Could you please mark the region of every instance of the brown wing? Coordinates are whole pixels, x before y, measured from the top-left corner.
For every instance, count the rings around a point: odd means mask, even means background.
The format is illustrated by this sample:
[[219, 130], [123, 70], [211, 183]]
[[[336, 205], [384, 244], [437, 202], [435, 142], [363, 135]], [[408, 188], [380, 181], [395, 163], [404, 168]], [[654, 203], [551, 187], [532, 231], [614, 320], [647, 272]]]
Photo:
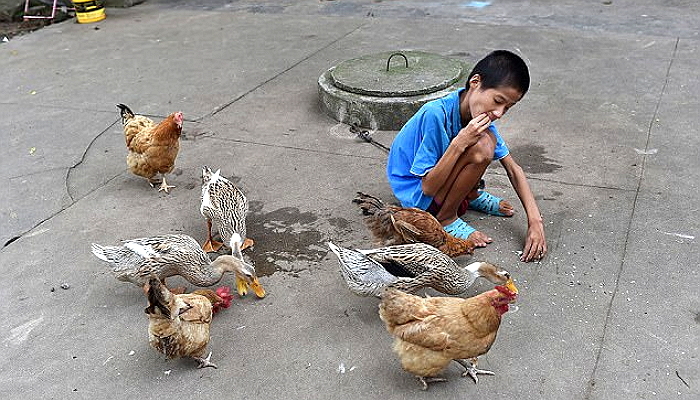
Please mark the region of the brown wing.
[[212, 308], [211, 303], [206, 297], [194, 294], [174, 295], [156, 279], [151, 279], [147, 286], [148, 290], [149, 306], [144, 310], [149, 316], [149, 343], [153, 347], [170, 358], [193, 356], [198, 357], [203, 354], [209, 341], [209, 328], [212, 317]]
[[129, 153], [127, 157], [127, 165], [132, 173], [148, 178], [152, 177], [157, 173], [168, 173], [172, 171], [177, 156], [179, 151], [179, 138], [181, 130], [173, 121], [172, 115], [162, 121], [157, 125], [138, 131], [128, 142]]
[[394, 221], [394, 229], [405, 239], [404, 243], [417, 242], [421, 242], [429, 244], [451, 257], [456, 257], [465, 254], [472, 254], [475, 247], [474, 242], [468, 239], [459, 239], [447, 233], [439, 222], [433, 215], [426, 211], [416, 208], [407, 208], [391, 206], [387, 209], [393, 208], [392, 215]]
[[129, 156], [139, 161], [139, 163], [147, 163], [149, 167], [158, 172], [166, 173], [171, 171], [174, 166], [175, 160], [179, 151], [179, 146], [178, 142], [156, 143], [152, 138], [137, 136], [131, 143], [135, 143], [134, 148], [129, 154]]
[[416, 208], [405, 208], [392, 206], [393, 210], [392, 216], [395, 222], [394, 225], [395, 229], [410, 242], [421, 242], [426, 243], [438, 248], [444, 244], [446, 240], [446, 233], [442, 226], [436, 218], [426, 211]]
[[[498, 325], [494, 327], [492, 319], [495, 312], [489, 302], [487, 296], [481, 295], [466, 299], [451, 297], [435, 297], [423, 299], [417, 296], [403, 294], [395, 295], [381, 301], [385, 308], [382, 319], [393, 323], [391, 331], [393, 335], [405, 342], [435, 351], [445, 352], [452, 358], [469, 358], [478, 356], [488, 351], [496, 336]], [[469, 315], [465, 314], [465, 308], [472, 308], [480, 310]]]
[[124, 130], [126, 145], [128, 149], [133, 151], [132, 146], [132, 142], [134, 138], [143, 132], [147, 132], [153, 129], [156, 125], [150, 118], [140, 115], [136, 115], [127, 122], [124, 126]]
[[370, 195], [358, 191], [358, 197], [353, 200], [360, 208], [365, 216], [365, 223], [371, 232], [377, 244], [381, 246], [385, 246], [421, 242], [432, 245], [449, 256], [454, 257], [464, 254], [472, 254], [475, 247], [474, 243], [469, 240], [458, 239], [446, 233], [438, 220], [427, 211], [415, 208], [386, 205], [379, 199]]
[[190, 293], [190, 294], [177, 295], [188, 305], [188, 309], [180, 314], [181, 319], [192, 323], [209, 324], [212, 319], [212, 303], [207, 297], [197, 294]]
[[407, 293], [396, 289], [391, 288], [382, 293], [382, 300], [379, 307], [380, 317], [385, 323], [388, 329], [393, 332], [407, 326], [415, 326], [415, 331], [421, 331], [438, 318], [442, 318], [449, 315], [454, 312], [459, 313], [459, 309], [464, 304], [465, 299], [454, 297], [433, 297], [425, 298]]
[[159, 320], [152, 317], [149, 329], [151, 345], [170, 358], [187, 357], [199, 357], [203, 355], [210, 338], [209, 328], [212, 317], [212, 308], [211, 303], [206, 297], [193, 294], [176, 295], [177, 298], [171, 312], [177, 316], [175, 320]]
[[399, 326], [416, 321], [428, 316], [429, 312], [425, 307], [425, 303], [423, 298], [394, 289], [387, 289], [381, 294], [382, 299], [379, 308], [380, 317], [385, 323], [388, 330], [393, 333], [394, 329]]

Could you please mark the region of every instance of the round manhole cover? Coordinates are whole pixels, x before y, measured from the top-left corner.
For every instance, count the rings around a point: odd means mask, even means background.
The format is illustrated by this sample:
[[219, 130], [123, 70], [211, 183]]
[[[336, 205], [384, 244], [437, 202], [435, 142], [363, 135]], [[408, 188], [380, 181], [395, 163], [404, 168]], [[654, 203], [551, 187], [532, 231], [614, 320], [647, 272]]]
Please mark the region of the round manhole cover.
[[333, 84], [340, 89], [350, 92], [365, 95], [384, 97], [416, 96], [436, 92], [449, 87], [461, 78], [464, 72], [464, 64], [457, 60], [430, 53], [417, 51], [404, 51], [400, 52], [388, 52], [368, 55], [342, 62], [335, 67], [330, 74]]
[[404, 50], [387, 52], [363, 56], [342, 62], [322, 73], [318, 80], [318, 87], [321, 103], [326, 112], [338, 121], [371, 129], [388, 130], [398, 130], [426, 102], [440, 98], [463, 87], [470, 68], [469, 64], [459, 60], [425, 52]]

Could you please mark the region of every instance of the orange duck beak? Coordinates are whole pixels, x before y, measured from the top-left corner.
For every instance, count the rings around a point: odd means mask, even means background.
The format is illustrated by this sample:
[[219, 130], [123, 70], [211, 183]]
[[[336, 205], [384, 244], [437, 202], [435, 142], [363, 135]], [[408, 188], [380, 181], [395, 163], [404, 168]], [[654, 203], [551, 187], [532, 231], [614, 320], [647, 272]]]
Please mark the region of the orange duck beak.
[[518, 290], [514, 283], [513, 279], [511, 278], [509, 278], [505, 285], [504, 285], [508, 290], [517, 295], [518, 294]]

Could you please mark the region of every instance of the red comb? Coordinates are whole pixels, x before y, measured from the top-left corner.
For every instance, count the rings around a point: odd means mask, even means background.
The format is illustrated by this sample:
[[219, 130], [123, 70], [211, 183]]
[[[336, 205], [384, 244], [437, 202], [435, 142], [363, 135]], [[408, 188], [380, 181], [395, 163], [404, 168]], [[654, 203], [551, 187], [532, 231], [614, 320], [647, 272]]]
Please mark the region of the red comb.
[[218, 304], [219, 307], [224, 308], [229, 308], [231, 304], [233, 297], [231, 294], [231, 290], [230, 287], [226, 286], [222, 286], [216, 289], [216, 293], [222, 300], [222, 302]]
[[226, 296], [230, 295], [230, 287], [226, 286], [222, 286], [218, 288], [215, 291], [217, 295], [222, 296]]

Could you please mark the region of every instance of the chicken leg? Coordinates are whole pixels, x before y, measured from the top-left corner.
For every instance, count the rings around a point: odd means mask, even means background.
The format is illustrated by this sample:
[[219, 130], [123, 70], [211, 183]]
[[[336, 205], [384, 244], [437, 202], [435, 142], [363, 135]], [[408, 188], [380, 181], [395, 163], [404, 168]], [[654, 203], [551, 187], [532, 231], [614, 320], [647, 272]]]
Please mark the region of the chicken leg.
[[211, 367], [217, 369], [219, 368], [213, 363], [210, 360], [212, 353], [210, 352], [208, 356], [206, 358], [198, 357], [191, 357], [198, 362], [198, 367], [196, 368], [202, 368]]
[[478, 384], [478, 378], [477, 374], [490, 375], [495, 375], [495, 373], [491, 371], [487, 370], [482, 370], [477, 368], [477, 363], [478, 359], [476, 357], [469, 360], [465, 359], [456, 359], [454, 360], [465, 368], [465, 372], [461, 373], [463, 377], [470, 376], [474, 380], [475, 384]]
[[422, 390], [426, 390], [428, 389], [428, 385], [429, 383], [440, 382], [447, 382], [447, 379], [445, 378], [431, 377], [427, 377], [417, 376], [422, 385], [421, 391]]

